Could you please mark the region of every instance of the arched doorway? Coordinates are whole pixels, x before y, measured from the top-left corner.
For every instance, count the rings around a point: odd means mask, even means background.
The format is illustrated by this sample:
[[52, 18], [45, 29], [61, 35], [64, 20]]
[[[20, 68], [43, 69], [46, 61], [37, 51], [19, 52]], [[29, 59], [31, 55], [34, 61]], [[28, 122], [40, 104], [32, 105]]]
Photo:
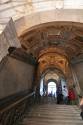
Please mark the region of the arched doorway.
[[54, 71], [49, 70], [48, 72], [44, 72], [41, 77], [40, 80], [40, 94], [41, 96], [45, 96], [49, 95], [49, 94], [52, 89], [52, 94], [54, 94], [55, 93], [56, 95], [56, 87], [59, 79], [59, 75]]
[[57, 87], [55, 82], [54, 81], [50, 81], [48, 84], [48, 95], [50, 95], [56, 97], [57, 96], [56, 93]]
[[[40, 94], [43, 100], [44, 97], [45, 102], [51, 102], [60, 104], [64, 103], [63, 97], [65, 97], [68, 93], [68, 86], [65, 76], [61, 73], [59, 72], [58, 74], [58, 71], [54, 70], [51, 70], [44, 72], [44, 74], [42, 74], [40, 82]], [[57, 102], [58, 98], [57, 100], [58, 96], [58, 91], [59, 93], [61, 88], [61, 92], [62, 96], [60, 100], [59, 101], [60, 103]], [[64, 92], [64, 89], [66, 89], [67, 92]], [[66, 88], [63, 87], [65, 86]]]
[[53, 103], [51, 102], [56, 103], [57, 93], [57, 88], [61, 79], [63, 75], [60, 71], [55, 69], [56, 70], [52, 69], [54, 70], [50, 69], [48, 70], [46, 70], [42, 75], [40, 79], [40, 94], [42, 99], [44, 99], [44, 102], [49, 102]]

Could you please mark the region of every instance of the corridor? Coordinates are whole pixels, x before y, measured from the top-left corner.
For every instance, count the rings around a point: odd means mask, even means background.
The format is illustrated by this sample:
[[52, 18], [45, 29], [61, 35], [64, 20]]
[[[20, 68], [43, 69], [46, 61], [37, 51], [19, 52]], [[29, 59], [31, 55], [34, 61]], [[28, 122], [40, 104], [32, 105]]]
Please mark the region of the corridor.
[[82, 115], [79, 105], [81, 98], [79, 97], [83, 97], [83, 0], [0, 0], [0, 125], [83, 125], [83, 121], [80, 116], [80, 111]]

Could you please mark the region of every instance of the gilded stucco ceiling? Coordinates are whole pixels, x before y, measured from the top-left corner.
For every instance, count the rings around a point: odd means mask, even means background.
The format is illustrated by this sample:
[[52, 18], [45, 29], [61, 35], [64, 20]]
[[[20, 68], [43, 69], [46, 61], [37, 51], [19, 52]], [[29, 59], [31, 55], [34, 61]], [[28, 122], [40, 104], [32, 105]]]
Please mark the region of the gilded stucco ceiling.
[[68, 61], [66, 57], [61, 55], [57, 53], [55, 52], [57, 51], [53, 52], [52, 53], [51, 49], [53, 50], [54, 48], [48, 48], [49, 52], [47, 53], [43, 53], [45, 54], [41, 55], [41, 58], [40, 56], [38, 61], [39, 65], [39, 69], [41, 73], [47, 69], [50, 68], [56, 68], [62, 71], [64, 73], [62, 74], [67, 74], [68, 66]]
[[21, 36], [19, 38], [21, 42], [22, 47], [29, 53], [30, 53], [38, 59], [39, 67], [40, 74], [41, 73], [45, 70], [51, 67], [53, 68], [54, 67], [61, 70], [63, 73], [69, 76], [69, 63], [73, 61], [72, 60], [78, 59], [78, 57], [80, 62], [80, 59], [83, 59], [83, 28], [80, 28], [76, 26], [72, 26], [70, 22], [51, 22], [52, 23], [48, 23], [40, 25], [39, 25], [33, 28], [27, 32], [25, 33]]
[[[36, 57], [38, 57], [41, 51], [42, 50], [48, 47], [54, 47], [58, 53], [62, 54], [68, 57], [69, 59], [70, 60], [74, 58], [76, 58], [83, 54], [83, 29], [81, 29], [77, 27], [73, 27], [67, 23], [67, 25], [63, 25], [63, 24], [59, 23], [61, 24], [54, 22], [56, 23], [52, 22], [54, 23], [50, 23], [42, 25], [24, 34], [20, 37], [20, 42], [21, 40], [22, 48], [23, 46], [25, 50], [26, 49], [27, 52], [31, 53]], [[45, 51], [46, 53], [46, 50]]]

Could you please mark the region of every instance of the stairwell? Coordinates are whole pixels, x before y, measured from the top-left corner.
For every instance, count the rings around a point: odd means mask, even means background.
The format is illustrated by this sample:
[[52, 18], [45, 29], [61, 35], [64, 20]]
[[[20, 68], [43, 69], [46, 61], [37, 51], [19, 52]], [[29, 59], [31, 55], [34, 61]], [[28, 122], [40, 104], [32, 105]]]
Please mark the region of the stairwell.
[[79, 108], [75, 105], [71, 106], [73, 105], [65, 105], [49, 104], [44, 104], [42, 105], [37, 105], [32, 108], [29, 113], [26, 113], [24, 118], [20, 125], [83, 125], [83, 122], [80, 116], [80, 112]]

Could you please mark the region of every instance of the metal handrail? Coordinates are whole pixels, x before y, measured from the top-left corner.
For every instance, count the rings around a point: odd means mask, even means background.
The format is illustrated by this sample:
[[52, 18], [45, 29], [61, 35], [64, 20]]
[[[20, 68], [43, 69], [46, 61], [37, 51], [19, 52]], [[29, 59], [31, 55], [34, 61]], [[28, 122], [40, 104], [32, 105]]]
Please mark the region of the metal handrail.
[[0, 110], [0, 114], [1, 114], [10, 109], [14, 107], [26, 99], [34, 95], [36, 93], [34, 92], [31, 93], [26, 96], [22, 98], [10, 105], [5, 108]]

